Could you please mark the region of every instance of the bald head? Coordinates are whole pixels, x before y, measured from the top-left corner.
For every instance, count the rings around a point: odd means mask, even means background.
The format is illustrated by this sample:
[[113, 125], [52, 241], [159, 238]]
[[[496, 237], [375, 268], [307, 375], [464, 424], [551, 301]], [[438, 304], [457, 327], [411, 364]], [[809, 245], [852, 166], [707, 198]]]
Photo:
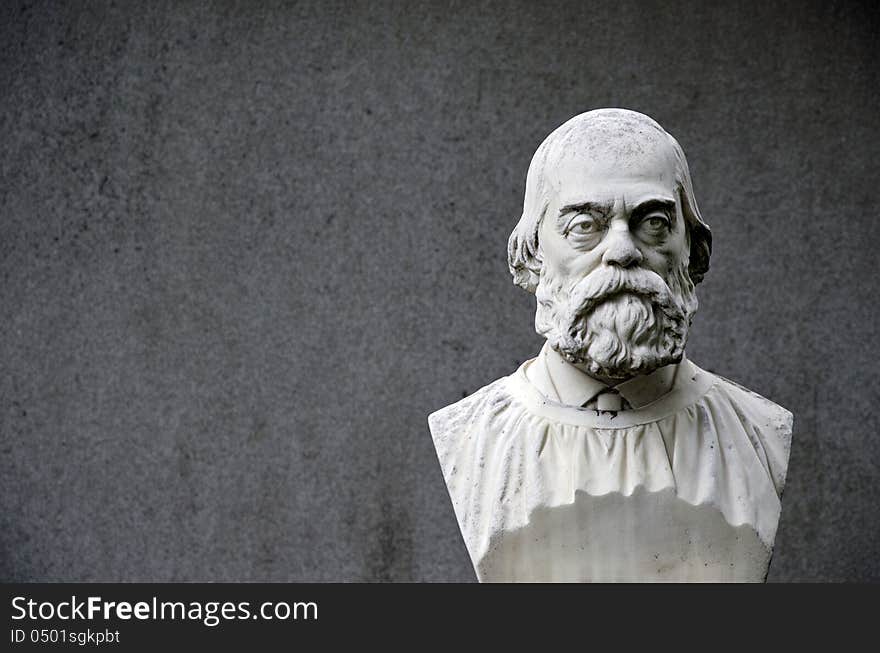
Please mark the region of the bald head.
[[546, 148], [547, 162], [551, 167], [563, 160], [571, 158], [604, 162], [629, 168], [638, 165], [643, 158], [661, 153], [672, 155], [672, 138], [654, 120], [643, 114], [623, 109], [600, 109], [578, 115], [566, 122], [547, 137], [539, 150]]
[[[651, 118], [638, 112], [622, 109], [599, 109], [575, 116], [552, 132], [539, 147], [533, 158], [528, 171], [523, 214], [509, 241], [508, 255], [510, 269], [516, 283], [533, 293], [540, 278], [542, 255], [539, 239], [539, 229], [552, 198], [559, 204], [574, 203], [581, 195], [599, 196], [622, 184], [637, 190], [639, 184], [669, 186], [687, 224], [690, 247], [690, 275], [695, 283], [700, 281], [707, 270], [711, 248], [711, 234], [699, 214], [684, 153], [676, 140]], [[596, 179], [602, 179], [602, 187], [596, 187]]]

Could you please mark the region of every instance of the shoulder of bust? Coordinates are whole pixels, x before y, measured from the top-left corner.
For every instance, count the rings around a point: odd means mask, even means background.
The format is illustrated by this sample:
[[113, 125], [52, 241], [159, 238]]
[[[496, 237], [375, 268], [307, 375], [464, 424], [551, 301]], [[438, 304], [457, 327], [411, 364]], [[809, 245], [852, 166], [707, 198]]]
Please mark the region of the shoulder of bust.
[[793, 428], [793, 414], [788, 409], [737, 383], [714, 373], [702, 371], [714, 377], [713, 396], [731, 409], [752, 441], [760, 457], [764, 459], [779, 494], [781, 496], [787, 473]]
[[715, 385], [734, 406], [748, 412], [749, 417], [762, 417], [761, 421], [776, 428], [787, 429], [790, 435], [793, 419], [793, 415], [789, 410], [759, 394], [731, 380], [714, 373], [703, 371], [715, 378]]
[[502, 377], [490, 383], [471, 394], [454, 403], [437, 410], [428, 416], [428, 424], [435, 442], [447, 434], [458, 430], [478, 416], [486, 411], [487, 407], [497, 403], [500, 399], [509, 396], [505, 388], [508, 377]]

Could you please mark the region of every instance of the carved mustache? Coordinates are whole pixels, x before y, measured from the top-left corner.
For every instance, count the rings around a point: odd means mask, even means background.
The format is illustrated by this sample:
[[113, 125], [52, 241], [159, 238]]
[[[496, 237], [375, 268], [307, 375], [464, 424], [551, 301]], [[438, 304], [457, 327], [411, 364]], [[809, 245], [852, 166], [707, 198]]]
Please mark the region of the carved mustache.
[[683, 309], [678, 299], [663, 278], [655, 272], [642, 268], [625, 269], [614, 266], [603, 266], [592, 272], [574, 286], [570, 294], [570, 306], [577, 309], [576, 314], [585, 315], [602, 302], [617, 294], [632, 293], [647, 298], [671, 318], [681, 318]]

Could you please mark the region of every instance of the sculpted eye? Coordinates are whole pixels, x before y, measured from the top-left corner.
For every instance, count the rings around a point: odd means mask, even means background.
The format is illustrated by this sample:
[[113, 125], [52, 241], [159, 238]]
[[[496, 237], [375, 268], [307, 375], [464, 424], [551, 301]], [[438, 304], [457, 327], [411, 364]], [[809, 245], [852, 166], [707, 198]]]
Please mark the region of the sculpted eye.
[[669, 232], [671, 225], [669, 218], [661, 214], [651, 214], [642, 219], [638, 225], [638, 230], [645, 235], [655, 237], [664, 235]]
[[602, 229], [601, 223], [595, 218], [589, 215], [581, 214], [572, 219], [566, 228], [565, 233], [566, 236], [589, 236], [600, 233]]

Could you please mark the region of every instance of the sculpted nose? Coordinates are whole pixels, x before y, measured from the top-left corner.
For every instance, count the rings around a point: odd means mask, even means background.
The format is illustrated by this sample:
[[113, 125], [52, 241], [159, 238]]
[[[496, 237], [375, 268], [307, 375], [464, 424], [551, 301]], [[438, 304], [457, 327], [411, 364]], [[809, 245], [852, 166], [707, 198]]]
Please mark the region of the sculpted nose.
[[608, 265], [614, 265], [626, 268], [640, 263], [644, 257], [634, 242], [630, 233], [626, 227], [621, 229], [614, 229], [609, 233], [607, 237], [610, 241], [602, 258], [603, 262]]

